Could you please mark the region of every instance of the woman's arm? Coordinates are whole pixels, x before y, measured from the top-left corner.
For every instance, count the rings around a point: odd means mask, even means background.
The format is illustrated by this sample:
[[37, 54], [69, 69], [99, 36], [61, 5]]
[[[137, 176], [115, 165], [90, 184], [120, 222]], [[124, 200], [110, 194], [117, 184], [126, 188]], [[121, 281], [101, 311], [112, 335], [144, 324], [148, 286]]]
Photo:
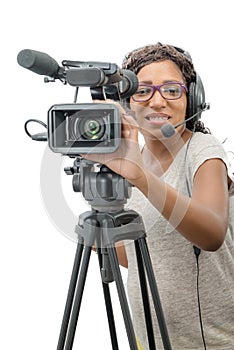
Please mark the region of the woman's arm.
[[190, 198], [180, 193], [165, 183], [151, 172], [146, 170], [142, 176], [132, 183], [139, 188], [150, 201], [162, 214], [168, 222], [178, 230], [181, 234], [195, 245], [205, 250], [214, 251], [220, 247], [224, 240], [228, 224], [228, 212], [229, 206], [227, 172], [226, 167], [221, 159], [211, 159], [204, 162], [197, 171], [194, 181], [192, 197]]
[[128, 268], [128, 263], [126, 251], [124, 241], [119, 241], [121, 242], [117, 242], [116, 245], [115, 245], [118, 258], [119, 264], [124, 267], [127, 268]]

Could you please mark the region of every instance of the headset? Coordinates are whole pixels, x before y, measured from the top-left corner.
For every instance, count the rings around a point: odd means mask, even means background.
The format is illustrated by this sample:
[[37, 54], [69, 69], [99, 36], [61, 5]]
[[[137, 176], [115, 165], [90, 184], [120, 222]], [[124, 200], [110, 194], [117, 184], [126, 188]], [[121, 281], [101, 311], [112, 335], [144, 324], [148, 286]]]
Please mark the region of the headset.
[[[188, 87], [187, 102], [187, 104], [186, 119], [190, 118], [193, 116], [192, 120], [187, 122], [186, 125], [190, 130], [192, 125], [193, 126], [195, 122], [199, 120], [203, 111], [209, 108], [209, 106], [205, 101], [205, 92], [203, 84], [201, 79], [198, 73], [196, 73], [195, 80], [191, 81]], [[188, 59], [192, 62], [191, 54], [187, 51], [186, 51], [179, 47], [173, 46], [176, 50], [184, 55]]]

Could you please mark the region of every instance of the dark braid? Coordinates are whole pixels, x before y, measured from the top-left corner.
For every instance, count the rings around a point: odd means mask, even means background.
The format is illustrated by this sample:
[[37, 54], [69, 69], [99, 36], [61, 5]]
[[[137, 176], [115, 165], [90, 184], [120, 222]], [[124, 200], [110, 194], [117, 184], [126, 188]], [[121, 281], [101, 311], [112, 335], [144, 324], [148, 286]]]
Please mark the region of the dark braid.
[[[142, 68], [150, 63], [162, 61], [167, 59], [173, 61], [179, 68], [183, 76], [185, 82], [187, 86], [196, 79], [196, 74], [191, 58], [184, 54], [182, 50], [173, 46], [159, 43], [153, 45], [147, 45], [132, 51], [126, 55], [122, 65], [123, 69], [128, 69], [132, 71], [137, 75]], [[186, 125], [189, 130], [198, 131], [205, 133], [210, 133], [209, 129], [205, 128], [203, 123], [200, 121], [195, 122], [191, 119]]]

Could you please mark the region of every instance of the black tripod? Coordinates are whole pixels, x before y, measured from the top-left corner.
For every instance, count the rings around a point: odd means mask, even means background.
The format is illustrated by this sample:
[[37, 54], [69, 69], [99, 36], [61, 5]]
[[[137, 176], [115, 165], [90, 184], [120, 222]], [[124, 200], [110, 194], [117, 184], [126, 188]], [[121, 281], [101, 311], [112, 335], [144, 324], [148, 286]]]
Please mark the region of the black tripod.
[[77, 192], [82, 192], [83, 196], [91, 205], [92, 210], [81, 214], [76, 229], [78, 241], [71, 279], [58, 343], [57, 350], [72, 350], [86, 278], [92, 249], [96, 244], [99, 262], [111, 340], [113, 350], [119, 350], [109, 287], [110, 282], [115, 281], [123, 316], [130, 349], [137, 350], [137, 346], [129, 308], [114, 243], [124, 240], [130, 240], [134, 241], [139, 274], [148, 340], [150, 350], [156, 349], [148, 296], [147, 277], [159, 326], [164, 349], [171, 350], [171, 347], [161, 305], [156, 283], [146, 242], [146, 236], [143, 223], [140, 216], [134, 211], [124, 209], [124, 205], [131, 192], [131, 186], [127, 181], [104, 166], [97, 172], [94, 167], [94, 163], [78, 157], [75, 161], [73, 167], [65, 169], [66, 173], [73, 175], [73, 189]]

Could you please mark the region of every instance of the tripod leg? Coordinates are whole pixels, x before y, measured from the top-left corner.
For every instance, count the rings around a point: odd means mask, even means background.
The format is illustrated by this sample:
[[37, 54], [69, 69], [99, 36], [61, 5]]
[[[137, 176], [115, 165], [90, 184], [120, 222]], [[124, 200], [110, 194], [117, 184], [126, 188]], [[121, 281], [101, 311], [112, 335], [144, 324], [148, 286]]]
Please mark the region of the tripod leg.
[[[111, 339], [112, 347], [113, 350], [119, 350], [117, 338], [116, 329], [115, 324], [113, 311], [110, 293], [109, 286], [107, 283], [103, 282], [102, 283], [104, 296], [107, 314], [108, 321], [109, 325], [110, 335]], [[100, 270], [101, 271], [103, 267], [103, 264], [101, 250], [99, 247], [97, 250], [99, 262]]]
[[68, 292], [67, 297], [62, 323], [60, 333], [59, 339], [57, 347], [57, 350], [61, 350], [65, 348], [64, 347], [70, 316], [76, 287], [78, 274], [79, 272], [80, 264], [84, 245], [78, 242], [75, 258], [72, 273]]
[[66, 344], [64, 349], [67, 350], [71, 350], [73, 345], [76, 329], [79, 313], [85, 284], [87, 273], [90, 258], [92, 247], [90, 246], [85, 246], [83, 258], [81, 266], [80, 273], [74, 297], [74, 301], [67, 334]]
[[148, 288], [147, 288], [145, 272], [142, 258], [138, 240], [135, 240], [135, 249], [136, 253], [137, 261], [139, 276], [141, 290], [144, 309], [145, 321], [147, 330], [148, 340], [150, 350], [156, 350], [154, 335], [152, 321], [151, 313], [150, 308], [148, 292]]
[[145, 238], [139, 238], [138, 241], [142, 256], [144, 261], [148, 279], [149, 284], [151, 291], [152, 296], [155, 310], [158, 320], [158, 322], [164, 347], [165, 350], [171, 350], [171, 346], [169, 338], [162, 308], [158, 291], [155, 278], [153, 269], [148, 249]]
[[110, 259], [111, 266], [113, 275], [116, 282], [117, 289], [120, 302], [123, 316], [125, 324], [127, 334], [130, 347], [131, 350], [137, 350], [138, 348], [136, 342], [136, 338], [135, 336], [133, 327], [129, 308], [128, 304], [124, 287], [122, 278], [118, 262], [117, 254], [115, 249], [114, 244], [111, 244], [107, 249]]

